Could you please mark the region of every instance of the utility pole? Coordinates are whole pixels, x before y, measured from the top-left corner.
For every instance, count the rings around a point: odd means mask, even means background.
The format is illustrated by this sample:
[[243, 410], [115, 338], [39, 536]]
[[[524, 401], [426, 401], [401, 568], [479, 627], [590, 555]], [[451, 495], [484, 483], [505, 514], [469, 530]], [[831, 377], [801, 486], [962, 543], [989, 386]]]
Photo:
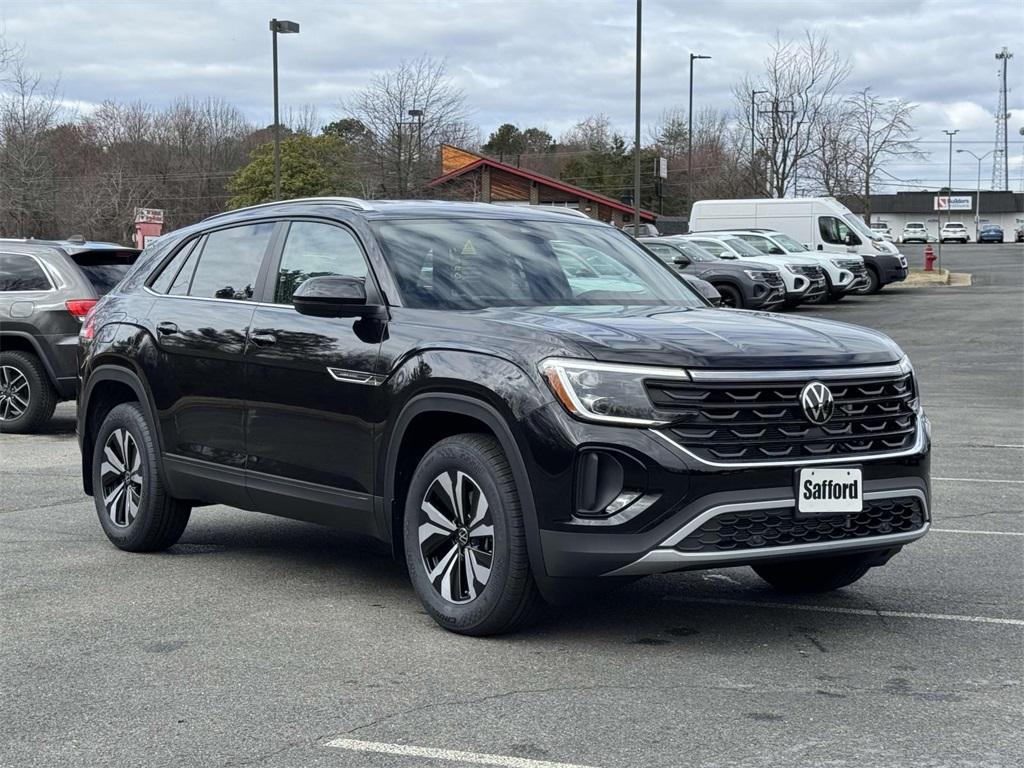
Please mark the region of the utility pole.
[[[952, 170], [953, 137], [959, 132], [959, 128], [954, 130], [945, 130], [944, 132], [949, 138], [948, 181], [946, 199], [946, 217], [947, 223], [950, 219], [950, 211], [952, 192]], [[940, 273], [942, 268], [942, 239], [941, 235], [942, 223], [941, 210], [940, 208], [938, 220], [939, 227], [938, 236], [937, 262]]]
[[1010, 116], [1007, 105], [1007, 65], [1013, 54], [1004, 46], [1000, 52], [995, 55], [995, 59], [1002, 62], [1002, 67], [999, 100], [999, 104], [996, 114], [996, 139], [994, 151], [992, 182], [992, 190], [1010, 190], [1008, 148], [1008, 120]]
[[977, 243], [980, 230], [980, 205], [981, 183], [981, 164], [984, 159], [993, 154], [993, 150], [980, 156], [969, 150], [963, 149], [956, 149], [957, 154], [962, 153], [971, 155], [977, 162], [977, 179], [975, 213], [976, 236], [974, 241]]
[[636, 7], [636, 51], [635, 74], [635, 123], [634, 146], [634, 179], [633, 187], [634, 219], [633, 226], [634, 236], [640, 236], [640, 149], [641, 117], [641, 55], [642, 33], [642, 0], [637, 0]]
[[751, 90], [751, 120], [750, 124], [751, 132], [751, 175], [753, 191], [756, 195], [757, 189], [756, 156], [755, 135], [756, 137], [756, 117], [757, 113], [756, 106], [756, 96], [768, 92], [765, 90]]
[[693, 198], [692, 161], [693, 137], [693, 65], [695, 60], [700, 59], [710, 59], [710, 56], [689, 53], [689, 91], [688, 114], [688, 134], [687, 171], [687, 210], [692, 212]]

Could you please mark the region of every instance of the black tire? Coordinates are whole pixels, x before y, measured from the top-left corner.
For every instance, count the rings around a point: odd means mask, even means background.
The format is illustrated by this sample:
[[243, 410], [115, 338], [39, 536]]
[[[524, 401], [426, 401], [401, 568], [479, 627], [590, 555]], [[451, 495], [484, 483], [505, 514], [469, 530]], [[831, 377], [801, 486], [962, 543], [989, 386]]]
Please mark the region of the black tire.
[[839, 589], [854, 583], [866, 574], [877, 561], [877, 556], [873, 553], [865, 553], [751, 566], [757, 575], [777, 589], [791, 593], [819, 593]]
[[[410, 482], [403, 518], [403, 540], [406, 562], [413, 586], [426, 611], [440, 626], [455, 633], [477, 636], [493, 635], [521, 629], [534, 620], [543, 604], [530, 569], [522, 510], [510, 465], [500, 445], [492, 436], [468, 433], [448, 437], [430, 448], [417, 467]], [[424, 511], [427, 503], [447, 521], [442, 526], [431, 524], [437, 517]], [[460, 498], [461, 511], [454, 508], [454, 495]], [[486, 501], [486, 511], [479, 514], [481, 497]], [[489, 548], [486, 533], [488, 519], [491, 532]], [[438, 575], [432, 580], [429, 575], [428, 566]], [[426, 537], [421, 544], [421, 528]]]
[[829, 293], [829, 300], [832, 304], [840, 301], [847, 296], [847, 292], [843, 290], [837, 290]]
[[[120, 404], [111, 410], [99, 428], [94, 445], [92, 461], [93, 495], [100, 523], [109, 540], [120, 549], [133, 552], [163, 551], [177, 542], [187, 526], [191, 511], [191, 505], [170, 496], [167, 492], [157, 459], [158, 442], [139, 405], [133, 402]], [[136, 513], [131, 514], [131, 501], [135, 500]], [[118, 466], [129, 468], [127, 473], [118, 470]], [[122, 490], [116, 497], [118, 486]]]
[[724, 284], [717, 284], [714, 286], [721, 296], [721, 306], [742, 309], [746, 307], [742, 294], [735, 288], [730, 285]]
[[873, 267], [868, 266], [866, 270], [867, 283], [863, 286], [854, 292], [859, 295], [867, 295], [874, 294], [881, 290], [882, 286], [878, 273]]
[[0, 352], [0, 433], [33, 433], [47, 423], [52, 416], [58, 400], [57, 394], [40, 359], [33, 353], [14, 350]]

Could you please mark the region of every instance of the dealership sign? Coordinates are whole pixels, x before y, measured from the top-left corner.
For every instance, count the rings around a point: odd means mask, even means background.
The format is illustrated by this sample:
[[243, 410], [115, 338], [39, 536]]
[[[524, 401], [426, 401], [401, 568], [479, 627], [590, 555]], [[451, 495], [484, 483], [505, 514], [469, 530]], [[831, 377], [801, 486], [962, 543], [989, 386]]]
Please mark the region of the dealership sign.
[[137, 223], [163, 224], [164, 220], [164, 211], [160, 209], [143, 208], [137, 207], [135, 210], [134, 222]]
[[938, 196], [934, 197], [934, 210], [939, 211], [969, 211], [973, 209], [973, 198], [969, 195], [961, 196]]

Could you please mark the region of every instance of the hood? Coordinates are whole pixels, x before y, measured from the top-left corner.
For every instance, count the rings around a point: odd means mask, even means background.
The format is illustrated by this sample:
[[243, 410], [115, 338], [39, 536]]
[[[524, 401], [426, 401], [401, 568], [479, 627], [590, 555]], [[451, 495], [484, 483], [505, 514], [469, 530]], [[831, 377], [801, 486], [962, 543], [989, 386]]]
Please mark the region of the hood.
[[742, 258], [744, 259], [730, 260], [721, 259], [709, 262], [694, 262], [693, 266], [696, 275], [711, 272], [726, 273], [737, 273], [747, 270], [762, 270], [775, 272], [779, 271], [779, 265], [752, 259]]
[[725, 309], [698, 308], [590, 306], [586, 307], [498, 308], [482, 311], [477, 317], [503, 325], [506, 337], [516, 335], [512, 327], [519, 326], [524, 336], [535, 337], [539, 334], [561, 338], [569, 346], [583, 349], [599, 361], [707, 368], [788, 368], [883, 364], [899, 361], [904, 353], [885, 335], [867, 328], [825, 320], [793, 318], [773, 313]]

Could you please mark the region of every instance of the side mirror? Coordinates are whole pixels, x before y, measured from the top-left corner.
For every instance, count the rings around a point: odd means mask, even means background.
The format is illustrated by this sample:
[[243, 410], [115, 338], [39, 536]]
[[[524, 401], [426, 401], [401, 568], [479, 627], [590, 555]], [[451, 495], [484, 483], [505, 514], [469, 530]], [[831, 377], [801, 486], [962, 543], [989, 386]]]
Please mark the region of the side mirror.
[[718, 255], [720, 259], [735, 259], [736, 257], [732, 252], [723, 250]]
[[688, 258], [684, 256], [678, 256], [673, 259], [674, 264], [682, 268], [690, 266], [692, 262]]
[[860, 243], [859, 239], [852, 232], [848, 232], [845, 239], [845, 245], [852, 246], [859, 245]]
[[381, 314], [382, 306], [368, 305], [364, 278], [359, 278], [344, 276], [321, 276], [307, 279], [295, 291], [292, 298], [295, 309], [301, 314], [319, 317], [366, 317]]
[[779, 246], [771, 246], [768, 252], [771, 255], [785, 255], [786, 252]]

